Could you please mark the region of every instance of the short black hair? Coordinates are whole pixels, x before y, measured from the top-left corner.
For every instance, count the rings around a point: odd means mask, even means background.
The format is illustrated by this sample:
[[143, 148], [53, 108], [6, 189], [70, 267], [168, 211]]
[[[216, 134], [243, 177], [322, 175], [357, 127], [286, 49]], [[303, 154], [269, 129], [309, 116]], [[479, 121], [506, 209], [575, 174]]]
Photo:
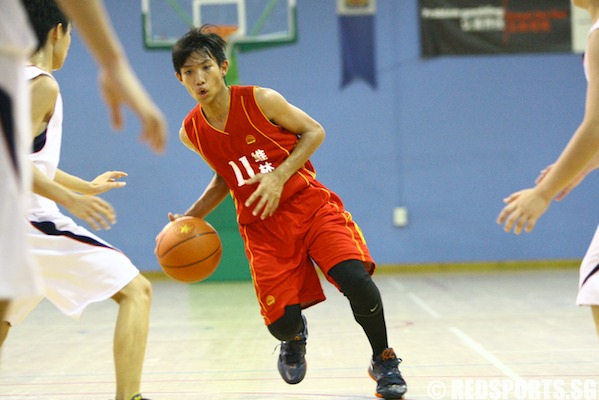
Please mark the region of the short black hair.
[[31, 25], [35, 32], [38, 42], [37, 51], [44, 47], [47, 41], [48, 33], [59, 24], [62, 24], [63, 33], [67, 31], [70, 21], [57, 5], [54, 0], [21, 0], [28, 14]]
[[227, 58], [226, 55], [227, 42], [221, 37], [216, 32], [218, 28], [212, 25], [204, 25], [199, 28], [192, 28], [174, 44], [172, 51], [172, 61], [175, 72], [179, 73], [186, 60], [195, 52], [206, 54], [215, 59], [220, 67]]

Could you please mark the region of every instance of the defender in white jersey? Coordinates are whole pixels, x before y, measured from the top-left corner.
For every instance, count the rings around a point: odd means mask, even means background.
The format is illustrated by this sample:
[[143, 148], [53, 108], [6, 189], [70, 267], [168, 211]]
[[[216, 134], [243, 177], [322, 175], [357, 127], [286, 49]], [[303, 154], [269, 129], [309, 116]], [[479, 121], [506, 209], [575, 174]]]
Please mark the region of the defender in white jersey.
[[[112, 298], [118, 303], [119, 309], [114, 338], [114, 355], [116, 371], [116, 400], [143, 400], [139, 391], [149, 323], [149, 313], [151, 298], [151, 285], [125, 255], [63, 214], [59, 210], [58, 203], [75, 216], [88, 222], [96, 229], [109, 227], [116, 219], [111, 205], [95, 195], [111, 189], [123, 187], [124, 183], [116, 180], [127, 175], [119, 171], [109, 171], [88, 182], [58, 169], [62, 136], [62, 101], [58, 84], [50, 73], [62, 67], [70, 45], [71, 24], [52, 0], [23, 0], [38, 36], [45, 39], [32, 57], [25, 71], [31, 90], [31, 120], [33, 149], [30, 158], [33, 165], [33, 190], [28, 215], [30, 224], [28, 232], [33, 255], [40, 268], [43, 284], [43, 295], [67, 315], [78, 318], [88, 304]], [[12, 301], [1, 330], [0, 343], [4, 341], [9, 326], [22, 321], [41, 299], [41, 297], [33, 299], [20, 299]]]
[[35, 48], [36, 40], [28, 21], [26, 13], [19, 0], [1, 0], [0, 5], [0, 221], [2, 225], [0, 232], [0, 316], [2, 319], [10, 298], [31, 296], [39, 293], [39, 283], [33, 262], [29, 253], [25, 235], [28, 223], [25, 218], [27, 200], [30, 184], [30, 173], [27, 157], [30, 141], [29, 92], [23, 74], [23, 65]]
[[[553, 199], [561, 200], [593, 170], [599, 168], [599, 0], [572, 0], [575, 5], [588, 11], [591, 17], [593, 24], [588, 35], [584, 63], [587, 85], [585, 114], [582, 122], [556, 162], [543, 170], [534, 187], [511, 194], [503, 201], [507, 204], [498, 216], [497, 223], [504, 224], [506, 233], [513, 229], [517, 235], [523, 231], [531, 232], [537, 221], [547, 209]], [[577, 298], [577, 305], [590, 305], [597, 333], [599, 336], [599, 227], [581, 264], [580, 273], [579, 292]]]
[[[29, 93], [22, 75], [22, 65], [34, 50], [36, 42], [20, 0], [0, 0], [0, 220], [4, 228], [0, 233], [0, 253], [2, 257], [0, 264], [0, 319], [2, 319], [10, 299], [39, 293], [39, 282], [36, 278], [35, 268], [28, 251], [25, 238], [26, 223], [23, 218], [26, 201], [23, 197], [30, 188], [30, 173], [26, 162], [26, 150], [29, 145], [28, 136], [29, 128]], [[167, 129], [164, 117], [142, 86], [131, 68], [101, 0], [58, 0], [61, 6], [79, 25], [80, 33], [98, 63], [101, 90], [109, 107], [114, 127], [118, 129], [122, 128], [121, 105], [126, 105], [137, 114], [142, 126], [142, 138], [154, 151], [161, 152], [166, 144]]]

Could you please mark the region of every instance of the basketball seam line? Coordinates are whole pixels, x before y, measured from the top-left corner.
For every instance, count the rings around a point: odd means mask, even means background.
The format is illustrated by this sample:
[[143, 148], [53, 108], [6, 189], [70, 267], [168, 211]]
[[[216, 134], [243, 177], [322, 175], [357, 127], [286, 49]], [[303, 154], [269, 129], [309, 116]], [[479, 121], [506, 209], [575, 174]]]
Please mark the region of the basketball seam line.
[[[188, 241], [201, 236], [206, 235], [217, 235], [218, 237], [218, 234], [214, 232], [202, 232], [197, 234], [196, 234], [187, 238], [182, 241], [177, 243], [171, 247], [162, 254], [157, 254], [158, 257], [163, 257], [167, 255], [170, 251]], [[162, 237], [160, 241], [157, 245], [158, 249], [162, 243], [163, 238]]]
[[191, 263], [183, 265], [176, 265], [160, 264], [165, 268], [183, 268], [200, 263], [210, 258], [220, 250], [223, 248], [220, 244], [219, 247], [213, 252], [211, 254], [200, 260], [197, 260]]

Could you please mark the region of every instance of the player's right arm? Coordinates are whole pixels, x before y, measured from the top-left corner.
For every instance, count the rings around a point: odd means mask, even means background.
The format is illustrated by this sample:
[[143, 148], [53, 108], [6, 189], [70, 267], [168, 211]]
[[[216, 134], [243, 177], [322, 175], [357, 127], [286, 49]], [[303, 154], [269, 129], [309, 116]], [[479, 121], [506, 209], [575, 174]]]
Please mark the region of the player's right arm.
[[229, 189], [223, 178], [219, 175], [215, 173], [213, 177], [201, 195], [191, 207], [183, 214], [187, 216], [192, 216], [204, 219], [211, 212], [224, 200], [229, 193]]
[[[111, 224], [116, 223], [116, 215], [111, 205], [102, 199], [92, 196], [81, 195], [68, 189], [51, 179], [43, 173], [32, 162], [33, 182], [33, 192], [50, 199], [63, 206], [72, 214], [90, 224], [96, 230], [100, 228], [109, 229]], [[51, 119], [59, 89], [57, 83], [49, 77], [41, 76], [30, 83], [31, 97], [31, 117], [32, 137], [34, 138], [43, 132], [43, 127]]]
[[[215, 174], [201, 195], [191, 207], [182, 215], [169, 213], [169, 219], [172, 221], [183, 216], [192, 216], [200, 218], [204, 218], [218, 206], [226, 197], [229, 193], [229, 189], [226, 183], [222, 177], [216, 173]], [[182, 126], [179, 135], [180, 139], [184, 145], [193, 151], [201, 155], [199, 152], [191, 142], [186, 134], [184, 126]]]

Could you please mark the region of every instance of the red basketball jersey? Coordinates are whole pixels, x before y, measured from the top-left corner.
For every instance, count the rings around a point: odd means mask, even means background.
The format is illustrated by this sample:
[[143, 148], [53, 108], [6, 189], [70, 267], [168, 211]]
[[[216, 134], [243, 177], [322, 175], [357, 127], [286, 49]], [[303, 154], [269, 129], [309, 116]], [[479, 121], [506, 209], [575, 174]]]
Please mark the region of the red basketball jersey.
[[[231, 191], [237, 209], [238, 223], [247, 224], [260, 218], [252, 215], [252, 208], [248, 209], [244, 205], [247, 198], [255, 191], [257, 184], [249, 186], [244, 184], [245, 180], [259, 173], [269, 173], [279, 166], [289, 155], [299, 139], [297, 135], [272, 123], [264, 114], [256, 102], [254, 94], [255, 86], [231, 86], [231, 94], [229, 114], [224, 130], [215, 129], [206, 119], [199, 104], [188, 114], [184, 121], [185, 131], [190, 141], [216, 173], [224, 179]], [[285, 183], [280, 202], [282, 204], [294, 194], [314, 182], [316, 174], [312, 165], [309, 161]]]

